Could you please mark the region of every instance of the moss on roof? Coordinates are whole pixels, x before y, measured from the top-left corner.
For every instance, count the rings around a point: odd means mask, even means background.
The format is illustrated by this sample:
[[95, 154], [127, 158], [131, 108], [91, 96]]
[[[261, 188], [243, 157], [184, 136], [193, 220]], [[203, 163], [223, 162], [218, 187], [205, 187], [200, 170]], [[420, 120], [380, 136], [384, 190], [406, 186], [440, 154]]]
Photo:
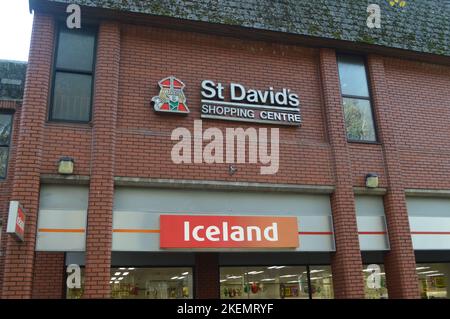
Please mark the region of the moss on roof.
[[[266, 30], [372, 44], [426, 53], [450, 56], [450, 0], [406, 0], [406, 6], [402, 7], [398, 4], [394, 6], [390, 5], [391, 0], [149, 0], [145, 1], [137, 0], [44, 0], [50, 2], [76, 3], [81, 5], [170, 17], [215, 23], [233, 25]], [[366, 25], [367, 15], [367, 6], [372, 3], [380, 5], [382, 12], [382, 29], [369, 29]]]
[[25, 82], [27, 63], [23, 62], [0, 60], [0, 99], [22, 100]]

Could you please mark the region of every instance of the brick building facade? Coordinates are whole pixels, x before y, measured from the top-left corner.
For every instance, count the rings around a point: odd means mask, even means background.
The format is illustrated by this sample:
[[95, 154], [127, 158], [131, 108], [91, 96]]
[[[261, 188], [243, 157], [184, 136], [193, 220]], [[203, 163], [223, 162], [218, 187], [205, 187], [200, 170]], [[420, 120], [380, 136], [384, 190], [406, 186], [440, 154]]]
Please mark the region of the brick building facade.
[[[0, 183], [0, 204], [2, 223], [0, 274], [0, 298], [86, 298], [179, 297], [200, 298], [263, 297], [275, 297], [271, 289], [288, 291], [291, 297], [336, 298], [391, 298], [448, 297], [450, 252], [450, 198], [449, 147], [450, 57], [446, 52], [421, 52], [417, 49], [314, 37], [185, 19], [169, 14], [155, 14], [91, 5], [82, 1], [83, 27], [95, 30], [94, 70], [69, 70], [60, 66], [64, 52], [62, 33], [71, 34], [65, 27], [65, 1], [30, 1], [35, 14], [23, 103], [6, 97], [0, 101], [1, 111], [13, 112], [7, 176]], [[261, 164], [238, 163], [236, 173], [230, 174], [230, 163], [175, 164], [170, 155], [176, 141], [170, 138], [174, 129], [183, 127], [193, 131], [195, 121], [201, 119], [201, 84], [205, 79], [227, 84], [235, 82], [258, 90], [290, 88], [299, 95], [302, 126], [287, 126], [203, 119], [203, 129], [252, 128], [279, 128], [279, 171], [272, 175], [260, 175]], [[298, 217], [300, 245], [296, 250], [196, 249], [165, 250], [158, 246], [158, 230], [140, 225], [160, 214], [185, 214], [282, 216], [293, 214]], [[349, 115], [342, 110], [346, 98], [340, 57], [362, 57], [368, 86], [367, 98], [374, 125], [374, 140], [348, 139]], [[63, 73], [87, 78], [92, 75], [91, 113], [86, 121], [56, 118], [58, 88], [75, 87], [74, 83], [59, 87], [58, 78]], [[158, 81], [172, 75], [183, 81], [190, 114], [186, 116], [155, 113], [150, 100], [159, 94]], [[9, 201], [18, 201], [26, 213], [25, 240], [21, 242], [6, 232]], [[81, 264], [83, 285], [74, 292], [66, 288], [66, 265]], [[380, 266], [381, 286], [370, 290], [367, 285], [368, 264]], [[74, 172], [68, 175], [58, 173], [59, 160], [65, 157], [74, 159]], [[307, 273], [306, 288], [283, 279], [303, 270]], [[366, 174], [377, 174], [380, 183], [374, 188], [366, 187]], [[183, 268], [182, 284], [172, 285], [178, 268]], [[262, 274], [258, 284], [248, 278], [248, 271]], [[74, 42], [73, 56], [84, 54]], [[264, 207], [268, 203], [278, 207], [277, 212]], [[140, 274], [125, 282], [138, 269]], [[313, 213], [320, 206], [323, 213]], [[298, 213], [289, 211], [291, 204]], [[173, 269], [169, 276], [164, 269]]]

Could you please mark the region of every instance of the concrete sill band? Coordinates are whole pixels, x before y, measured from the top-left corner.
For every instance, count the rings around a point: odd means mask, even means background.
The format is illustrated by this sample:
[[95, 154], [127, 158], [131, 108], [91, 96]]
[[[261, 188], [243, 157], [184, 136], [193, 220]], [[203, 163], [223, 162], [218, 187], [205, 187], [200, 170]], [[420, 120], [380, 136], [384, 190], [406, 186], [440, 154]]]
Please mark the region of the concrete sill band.
[[[164, 188], [210, 189], [221, 190], [236, 190], [285, 192], [309, 194], [332, 194], [336, 188], [331, 185], [305, 185], [283, 184], [258, 183], [244, 182], [237, 182], [197, 180], [161, 179], [145, 178], [123, 177], [115, 177], [115, 185], [118, 186]], [[76, 175], [67, 176], [55, 174], [41, 174], [41, 184], [64, 184], [89, 185], [90, 176]], [[450, 198], [450, 190], [446, 189], [441, 190], [437, 189], [405, 189], [405, 195], [413, 197], [433, 197]], [[353, 187], [355, 195], [361, 195], [384, 196], [387, 192], [387, 188], [379, 188], [371, 189], [363, 187]]]

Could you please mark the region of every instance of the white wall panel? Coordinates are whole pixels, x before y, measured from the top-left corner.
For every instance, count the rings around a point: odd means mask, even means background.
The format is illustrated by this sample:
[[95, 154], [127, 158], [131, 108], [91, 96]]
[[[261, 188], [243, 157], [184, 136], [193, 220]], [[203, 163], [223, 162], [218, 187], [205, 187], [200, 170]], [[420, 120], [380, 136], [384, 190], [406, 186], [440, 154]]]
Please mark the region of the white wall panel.
[[38, 226], [36, 248], [37, 251], [85, 251], [86, 230], [88, 199], [88, 186], [42, 185], [40, 192], [40, 209], [38, 215]]
[[378, 251], [389, 250], [389, 243], [385, 219], [383, 199], [381, 196], [355, 196], [355, 201], [360, 247], [362, 251]]

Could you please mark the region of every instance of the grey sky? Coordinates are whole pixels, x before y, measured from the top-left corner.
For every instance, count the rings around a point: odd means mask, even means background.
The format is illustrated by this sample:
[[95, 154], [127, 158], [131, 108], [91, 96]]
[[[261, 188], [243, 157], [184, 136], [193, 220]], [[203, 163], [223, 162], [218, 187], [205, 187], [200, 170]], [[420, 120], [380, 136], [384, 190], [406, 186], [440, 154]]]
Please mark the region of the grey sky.
[[32, 23], [32, 14], [29, 13], [28, 0], [0, 0], [0, 59], [24, 61], [28, 61], [28, 56]]

